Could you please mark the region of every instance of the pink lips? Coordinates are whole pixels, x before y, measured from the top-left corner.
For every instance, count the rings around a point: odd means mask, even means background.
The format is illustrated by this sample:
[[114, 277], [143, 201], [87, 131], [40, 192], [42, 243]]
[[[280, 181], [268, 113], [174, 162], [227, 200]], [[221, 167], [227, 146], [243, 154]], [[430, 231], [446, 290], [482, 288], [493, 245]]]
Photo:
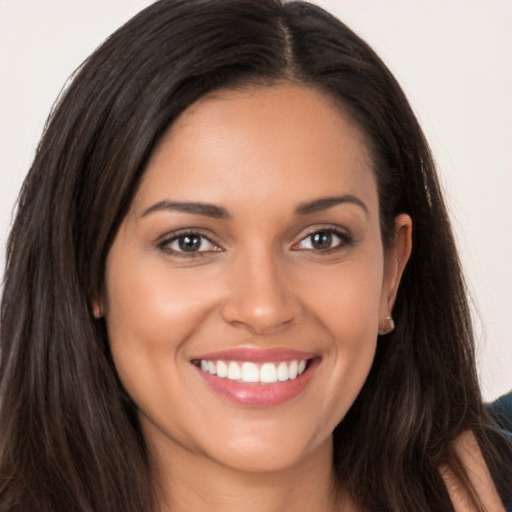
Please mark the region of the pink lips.
[[282, 404], [299, 395], [307, 386], [319, 362], [319, 357], [315, 354], [301, 351], [285, 349], [267, 349], [240, 348], [201, 355], [192, 359], [193, 363], [200, 360], [215, 361], [219, 360], [228, 361], [244, 361], [256, 363], [288, 361], [297, 360], [308, 360], [308, 365], [306, 371], [294, 379], [269, 384], [247, 383], [218, 377], [201, 370], [196, 364], [197, 370], [210, 389], [222, 397], [237, 405], [255, 407], [269, 407]]

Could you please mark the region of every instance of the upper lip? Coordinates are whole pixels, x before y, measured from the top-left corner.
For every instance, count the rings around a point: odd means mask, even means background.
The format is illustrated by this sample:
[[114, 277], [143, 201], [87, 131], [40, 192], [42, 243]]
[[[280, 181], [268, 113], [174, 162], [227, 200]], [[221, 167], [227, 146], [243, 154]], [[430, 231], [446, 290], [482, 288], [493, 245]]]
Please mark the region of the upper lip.
[[283, 348], [272, 348], [268, 349], [249, 347], [240, 347], [238, 348], [229, 349], [202, 354], [191, 358], [192, 361], [205, 360], [241, 361], [260, 362], [276, 362], [298, 360], [306, 360], [318, 357], [318, 355], [313, 353], [293, 349]]

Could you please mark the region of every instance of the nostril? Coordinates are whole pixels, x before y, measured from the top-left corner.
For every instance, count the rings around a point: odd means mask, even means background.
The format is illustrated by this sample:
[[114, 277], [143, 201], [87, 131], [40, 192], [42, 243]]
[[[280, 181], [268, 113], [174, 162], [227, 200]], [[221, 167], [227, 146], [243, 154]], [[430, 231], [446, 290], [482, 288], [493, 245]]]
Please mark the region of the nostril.
[[290, 325], [295, 323], [302, 313], [300, 308], [289, 300], [283, 300], [265, 304], [256, 303], [252, 298], [227, 301], [222, 305], [222, 316], [226, 322], [235, 327], [245, 328], [254, 333], [264, 333], [282, 329]]
[[234, 327], [247, 329], [250, 332], [254, 334], [262, 334], [273, 333], [283, 329], [295, 323], [296, 318], [294, 317], [284, 319], [280, 318], [262, 315], [261, 316], [255, 315], [246, 315], [242, 321], [242, 319], [232, 320], [227, 320], [229, 324]]

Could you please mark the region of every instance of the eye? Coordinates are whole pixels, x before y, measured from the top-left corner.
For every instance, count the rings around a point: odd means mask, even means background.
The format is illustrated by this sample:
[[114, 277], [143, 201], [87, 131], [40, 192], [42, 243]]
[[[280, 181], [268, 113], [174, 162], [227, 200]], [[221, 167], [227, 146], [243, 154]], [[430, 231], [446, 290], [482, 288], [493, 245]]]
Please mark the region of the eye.
[[350, 243], [350, 237], [333, 229], [322, 229], [309, 234], [300, 241], [295, 247], [298, 249], [320, 251], [328, 251], [346, 245]]
[[165, 251], [182, 255], [193, 255], [208, 252], [216, 252], [220, 251], [220, 248], [212, 242], [205, 236], [198, 233], [191, 232], [187, 232], [172, 237], [165, 240], [159, 244], [159, 248]]

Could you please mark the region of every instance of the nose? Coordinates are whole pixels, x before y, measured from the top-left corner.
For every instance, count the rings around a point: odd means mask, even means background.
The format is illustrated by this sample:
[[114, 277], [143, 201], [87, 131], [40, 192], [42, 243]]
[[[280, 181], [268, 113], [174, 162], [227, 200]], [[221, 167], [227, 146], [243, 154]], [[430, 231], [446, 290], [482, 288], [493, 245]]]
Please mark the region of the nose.
[[302, 307], [299, 299], [292, 291], [293, 285], [290, 278], [279, 265], [276, 257], [261, 254], [248, 258], [241, 258], [231, 273], [231, 282], [229, 295], [222, 305], [222, 315], [225, 321], [236, 327], [244, 328], [255, 334], [272, 334], [295, 323], [303, 313]]

